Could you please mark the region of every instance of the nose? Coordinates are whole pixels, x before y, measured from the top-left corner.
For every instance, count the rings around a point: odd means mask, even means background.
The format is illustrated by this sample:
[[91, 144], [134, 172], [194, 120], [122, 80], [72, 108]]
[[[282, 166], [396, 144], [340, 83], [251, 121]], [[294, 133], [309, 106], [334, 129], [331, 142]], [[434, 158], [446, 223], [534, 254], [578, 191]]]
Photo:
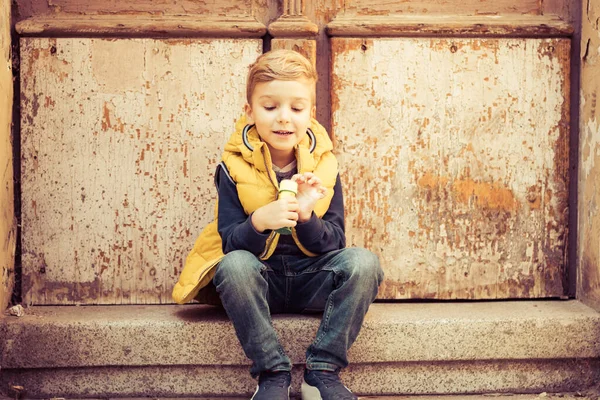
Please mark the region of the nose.
[[279, 109], [278, 118], [278, 122], [283, 123], [288, 122], [290, 118], [290, 109], [289, 111], [287, 107], [282, 107]]

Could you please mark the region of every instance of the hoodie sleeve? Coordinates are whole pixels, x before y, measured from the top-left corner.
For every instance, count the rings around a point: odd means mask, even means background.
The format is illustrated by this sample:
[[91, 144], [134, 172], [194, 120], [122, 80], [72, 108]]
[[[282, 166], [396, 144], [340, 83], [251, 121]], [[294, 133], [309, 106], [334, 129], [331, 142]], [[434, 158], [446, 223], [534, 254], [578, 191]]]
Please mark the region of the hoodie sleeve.
[[263, 251], [270, 233], [270, 230], [260, 233], [256, 231], [251, 222], [251, 217], [246, 214], [239, 199], [235, 182], [230, 177], [224, 164], [219, 164], [215, 176], [215, 181], [218, 193], [218, 231], [221, 237], [223, 253], [228, 253], [235, 250], [246, 250], [258, 256]]
[[297, 237], [304, 247], [313, 253], [320, 254], [345, 248], [346, 244], [344, 217], [344, 206], [342, 188], [340, 178], [338, 174], [334, 188], [334, 193], [328, 211], [323, 215], [322, 219], [317, 217], [314, 212], [309, 220], [296, 226]]

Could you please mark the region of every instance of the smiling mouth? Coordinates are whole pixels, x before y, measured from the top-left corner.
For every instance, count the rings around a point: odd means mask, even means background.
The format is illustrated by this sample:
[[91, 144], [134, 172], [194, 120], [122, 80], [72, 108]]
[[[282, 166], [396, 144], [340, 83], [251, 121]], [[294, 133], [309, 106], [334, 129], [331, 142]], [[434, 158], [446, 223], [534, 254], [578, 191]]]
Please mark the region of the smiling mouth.
[[290, 131], [274, 131], [275, 134], [285, 136], [291, 135], [294, 133]]

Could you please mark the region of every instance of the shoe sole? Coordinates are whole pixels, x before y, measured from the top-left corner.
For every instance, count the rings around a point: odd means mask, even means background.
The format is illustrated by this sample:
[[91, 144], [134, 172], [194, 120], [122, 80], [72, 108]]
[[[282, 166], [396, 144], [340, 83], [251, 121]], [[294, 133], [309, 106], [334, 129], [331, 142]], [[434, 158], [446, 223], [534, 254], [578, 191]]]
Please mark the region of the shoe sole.
[[[302, 400], [322, 400], [322, 398], [318, 389], [318, 388], [314, 387], [310, 385], [304, 380], [301, 386], [301, 394]], [[362, 398], [358, 397], [359, 400]]]
[[302, 400], [322, 400], [322, 398], [318, 389], [318, 388], [311, 386], [308, 384], [303, 379], [303, 382], [301, 386], [301, 392]]
[[[256, 399], [255, 398], [255, 397], [259, 390], [259, 386], [257, 385], [256, 391], [254, 393], [250, 400]], [[286, 400], [290, 400], [290, 388], [292, 387], [288, 387], [288, 391], [287, 398]]]

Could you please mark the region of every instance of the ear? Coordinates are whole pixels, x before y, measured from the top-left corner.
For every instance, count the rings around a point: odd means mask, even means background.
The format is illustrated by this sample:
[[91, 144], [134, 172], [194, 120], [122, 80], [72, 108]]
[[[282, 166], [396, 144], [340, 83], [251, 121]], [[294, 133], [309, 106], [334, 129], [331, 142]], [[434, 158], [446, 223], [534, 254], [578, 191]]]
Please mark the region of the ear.
[[311, 118], [316, 118], [316, 106], [313, 106], [311, 110]]
[[248, 124], [254, 124], [252, 108], [251, 107], [247, 102], [244, 107], [244, 111], [246, 115], [246, 119]]

